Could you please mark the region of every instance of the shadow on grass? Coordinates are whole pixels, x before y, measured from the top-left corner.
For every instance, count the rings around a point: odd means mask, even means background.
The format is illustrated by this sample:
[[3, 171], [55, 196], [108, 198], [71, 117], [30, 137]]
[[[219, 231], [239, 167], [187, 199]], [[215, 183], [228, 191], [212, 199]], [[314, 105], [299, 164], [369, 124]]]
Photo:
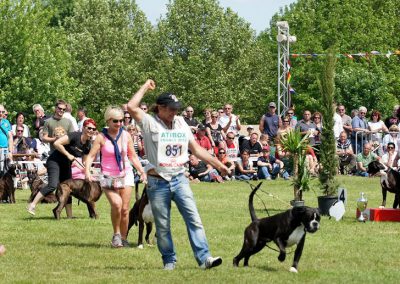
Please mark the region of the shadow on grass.
[[235, 269], [241, 270], [242, 269], [256, 269], [265, 272], [274, 272], [279, 271], [278, 269], [264, 265], [253, 265], [249, 264], [249, 266], [245, 267], [242, 263], [239, 267], [235, 267]]
[[32, 216], [26, 216], [28, 217], [24, 217], [23, 220], [30, 220], [28, 221], [37, 220], [51, 220], [58, 221], [53, 217], [55, 216], [44, 216], [40, 217]]
[[89, 243], [68, 242], [49, 242], [48, 244], [49, 246], [58, 247], [69, 247], [88, 248], [110, 248], [111, 250], [111, 246], [107, 244]]

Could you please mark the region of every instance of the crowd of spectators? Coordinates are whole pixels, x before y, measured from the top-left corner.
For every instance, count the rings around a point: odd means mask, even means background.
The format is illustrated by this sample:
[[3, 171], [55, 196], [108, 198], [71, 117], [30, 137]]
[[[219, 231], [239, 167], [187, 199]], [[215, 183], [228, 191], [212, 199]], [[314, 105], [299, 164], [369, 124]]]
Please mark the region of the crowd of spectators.
[[[240, 134], [242, 126], [239, 117], [233, 114], [233, 108], [231, 104], [226, 104], [222, 110], [214, 111], [208, 108], [204, 110], [204, 119], [201, 123], [193, 117], [193, 107], [186, 108], [182, 115], [187, 116], [187, 120], [196, 137], [199, 144], [212, 154], [218, 157], [223, 156], [224, 161], [229, 165], [234, 174], [222, 178], [226, 180], [273, 179], [280, 177], [288, 179], [292, 171], [292, 167], [290, 159], [291, 153], [284, 150], [280, 142], [282, 136], [289, 131], [297, 130], [303, 135], [308, 135], [309, 147], [306, 153], [306, 165], [312, 175], [318, 175], [321, 168], [319, 160], [324, 122], [322, 114], [318, 111], [304, 110], [301, 118], [296, 117], [295, 108], [289, 108], [284, 116], [278, 116], [275, 102], [269, 102], [267, 111], [260, 119], [257, 132], [251, 124], [246, 128], [246, 134]], [[351, 175], [368, 176], [366, 168], [370, 161], [379, 160], [388, 167], [397, 168], [400, 164], [400, 158], [397, 154], [400, 142], [399, 131], [400, 114], [399, 107], [395, 106], [391, 115], [383, 121], [380, 112], [373, 109], [368, 117], [366, 108], [362, 106], [351, 111], [349, 116], [343, 104], [335, 106], [336, 110], [333, 118], [334, 126], [332, 130], [337, 141], [336, 153], [339, 162], [338, 173]], [[203, 180], [212, 181], [212, 178]]]
[[[297, 130], [303, 135], [308, 135], [310, 147], [307, 151], [307, 166], [312, 175], [318, 175], [319, 167], [319, 147], [321, 143], [321, 135], [324, 130], [324, 121], [321, 113], [317, 111], [304, 110], [300, 119], [293, 108], [289, 108], [283, 116], [278, 116], [275, 102], [269, 102], [267, 111], [260, 119], [257, 131], [253, 125], [248, 125], [246, 131], [242, 127], [239, 116], [234, 114], [232, 104], [227, 104], [219, 109], [206, 108], [201, 116], [195, 115], [193, 106], [188, 106], [183, 110], [182, 115], [192, 131], [198, 144], [225, 164], [231, 171], [230, 175], [222, 176], [214, 169], [193, 157], [188, 161], [187, 174], [192, 181], [221, 182], [225, 180], [274, 179], [278, 177], [288, 179], [291, 173], [290, 153], [284, 150], [280, 143], [281, 136], [290, 131]], [[337, 141], [338, 173], [365, 176], [368, 162], [378, 159], [388, 167], [397, 168], [400, 164], [398, 152], [399, 146], [399, 106], [395, 106], [391, 115], [383, 120], [379, 111], [373, 109], [368, 117], [366, 108], [362, 106], [347, 115], [344, 105], [339, 104], [334, 117], [334, 134]], [[0, 105], [1, 129], [0, 135], [1, 163], [2, 168], [6, 157], [11, 158], [10, 153], [15, 154], [14, 159], [18, 160], [45, 161], [53, 150], [48, 129], [44, 129], [45, 121], [50, 121], [54, 115], [48, 115], [40, 104], [35, 104], [32, 108], [36, 118], [29, 124], [26, 113], [18, 112], [13, 119], [13, 124], [8, 119], [8, 113], [4, 106]], [[146, 159], [141, 131], [123, 104], [124, 117], [123, 128], [131, 135], [136, 153], [144, 164]], [[66, 103], [65, 108], [59, 114], [68, 121], [67, 131], [82, 131], [83, 124], [88, 118], [87, 109], [82, 107], [77, 110], [75, 119], [70, 103]], [[149, 112], [149, 107], [144, 102], [140, 106], [145, 112]]]

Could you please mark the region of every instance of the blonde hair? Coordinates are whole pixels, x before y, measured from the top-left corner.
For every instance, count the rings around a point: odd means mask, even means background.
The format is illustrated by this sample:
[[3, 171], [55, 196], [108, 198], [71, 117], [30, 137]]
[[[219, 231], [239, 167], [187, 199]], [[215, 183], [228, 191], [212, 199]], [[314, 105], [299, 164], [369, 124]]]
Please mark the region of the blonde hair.
[[394, 124], [390, 126], [389, 129], [390, 132], [398, 132], [399, 130], [398, 126]]
[[67, 134], [66, 133], [66, 132], [64, 128], [60, 126], [56, 127], [55, 127], [53, 132], [53, 136], [57, 138], [59, 138]]
[[105, 112], [105, 113], [104, 117], [106, 122], [111, 119], [117, 117], [121, 117], [121, 120], [124, 116], [124, 113], [122, 109], [120, 107], [116, 106], [108, 106]]

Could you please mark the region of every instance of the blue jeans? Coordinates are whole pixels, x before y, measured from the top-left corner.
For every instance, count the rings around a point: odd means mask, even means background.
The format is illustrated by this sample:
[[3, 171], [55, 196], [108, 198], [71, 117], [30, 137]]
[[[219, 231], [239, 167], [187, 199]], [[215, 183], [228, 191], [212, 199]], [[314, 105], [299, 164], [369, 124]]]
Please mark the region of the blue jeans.
[[365, 177], [369, 177], [369, 176], [368, 172], [357, 171], [356, 175], [359, 176]]
[[159, 250], [162, 255], [163, 264], [177, 262], [176, 254], [172, 238], [170, 225], [171, 201], [174, 201], [185, 222], [191, 246], [196, 260], [199, 265], [203, 264], [210, 255], [207, 241], [203, 225], [199, 215], [193, 195], [189, 185], [189, 181], [183, 174], [179, 174], [169, 181], [159, 178], [148, 176], [147, 192], [151, 205], [156, 225], [157, 241], [157, 245]]
[[280, 166], [277, 164], [273, 164], [271, 174], [268, 167], [264, 166], [258, 167], [258, 174], [257, 174], [259, 179], [262, 179], [271, 178], [271, 175], [274, 179], [276, 177], [280, 170]]
[[8, 148], [0, 148], [0, 173], [3, 174], [4, 174], [6, 170], [5, 168], [5, 164], [7, 159], [8, 153]]
[[239, 175], [235, 175], [235, 179], [238, 180], [251, 180], [252, 178], [251, 176], [243, 174]]
[[199, 180], [205, 182], [212, 182], [213, 180], [213, 175], [219, 175], [218, 171], [215, 169], [214, 169], [209, 172], [209, 173], [204, 176], [199, 177]]

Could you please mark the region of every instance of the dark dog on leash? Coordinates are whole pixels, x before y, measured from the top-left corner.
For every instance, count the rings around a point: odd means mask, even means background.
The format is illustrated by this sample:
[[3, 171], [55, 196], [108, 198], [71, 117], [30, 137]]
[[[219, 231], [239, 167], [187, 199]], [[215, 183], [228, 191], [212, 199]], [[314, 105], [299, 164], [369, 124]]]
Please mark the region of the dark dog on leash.
[[59, 203], [53, 210], [54, 217], [59, 220], [61, 212], [67, 202], [69, 197], [72, 196], [85, 203], [87, 206], [90, 218], [94, 218], [97, 219], [98, 217], [96, 210], [95, 202], [98, 201], [102, 194], [102, 190], [99, 182], [95, 181], [91, 182], [81, 179], [69, 179], [62, 182], [58, 185], [56, 193], [57, 199]]
[[383, 199], [380, 207], [383, 208], [386, 206], [386, 202], [387, 192], [395, 193], [394, 203], [393, 204], [393, 208], [398, 208], [400, 204], [400, 173], [392, 168], [387, 167], [378, 161], [373, 161], [368, 165], [368, 169], [367, 171], [370, 176], [376, 175], [380, 172], [380, 182], [382, 190], [382, 195]]
[[16, 176], [16, 172], [19, 168], [20, 170], [20, 165], [16, 164], [7, 164], [7, 169], [0, 179], [0, 201], [5, 202], [11, 203], [15, 203], [15, 190], [14, 179]]
[[[40, 178], [40, 177], [37, 173], [37, 169], [33, 169], [31, 170], [27, 170], [28, 184], [30, 188], [31, 192], [31, 194], [29, 198], [28, 203], [31, 203], [34, 199], [39, 191], [44, 187], [48, 185]], [[41, 203], [56, 203], [57, 199], [54, 193], [51, 193], [47, 195], [42, 199]]]
[[245, 229], [243, 246], [239, 254], [233, 260], [233, 265], [238, 266], [242, 258], [244, 258], [244, 266], [248, 266], [248, 261], [250, 257], [263, 249], [267, 243], [272, 241], [278, 246], [279, 250], [278, 260], [282, 262], [286, 259], [286, 248], [296, 244], [297, 246], [294, 255], [293, 264], [289, 271], [297, 273], [298, 264], [304, 247], [306, 232], [313, 233], [319, 229], [320, 215], [318, 209], [303, 206], [301, 207], [295, 207], [279, 214], [272, 216], [260, 219], [256, 216], [253, 204], [253, 198], [262, 183], [259, 183], [252, 191], [249, 197], [249, 207], [252, 223]]
[[137, 200], [132, 208], [129, 213], [129, 219], [128, 232], [133, 225], [139, 226], [138, 248], [143, 249], [143, 237], [144, 225], [146, 225], [146, 234], [145, 239], [148, 245], [150, 242], [149, 237], [152, 230], [152, 226], [154, 219], [151, 208], [151, 205], [148, 199], [146, 191], [146, 186], [143, 190], [141, 198]]

